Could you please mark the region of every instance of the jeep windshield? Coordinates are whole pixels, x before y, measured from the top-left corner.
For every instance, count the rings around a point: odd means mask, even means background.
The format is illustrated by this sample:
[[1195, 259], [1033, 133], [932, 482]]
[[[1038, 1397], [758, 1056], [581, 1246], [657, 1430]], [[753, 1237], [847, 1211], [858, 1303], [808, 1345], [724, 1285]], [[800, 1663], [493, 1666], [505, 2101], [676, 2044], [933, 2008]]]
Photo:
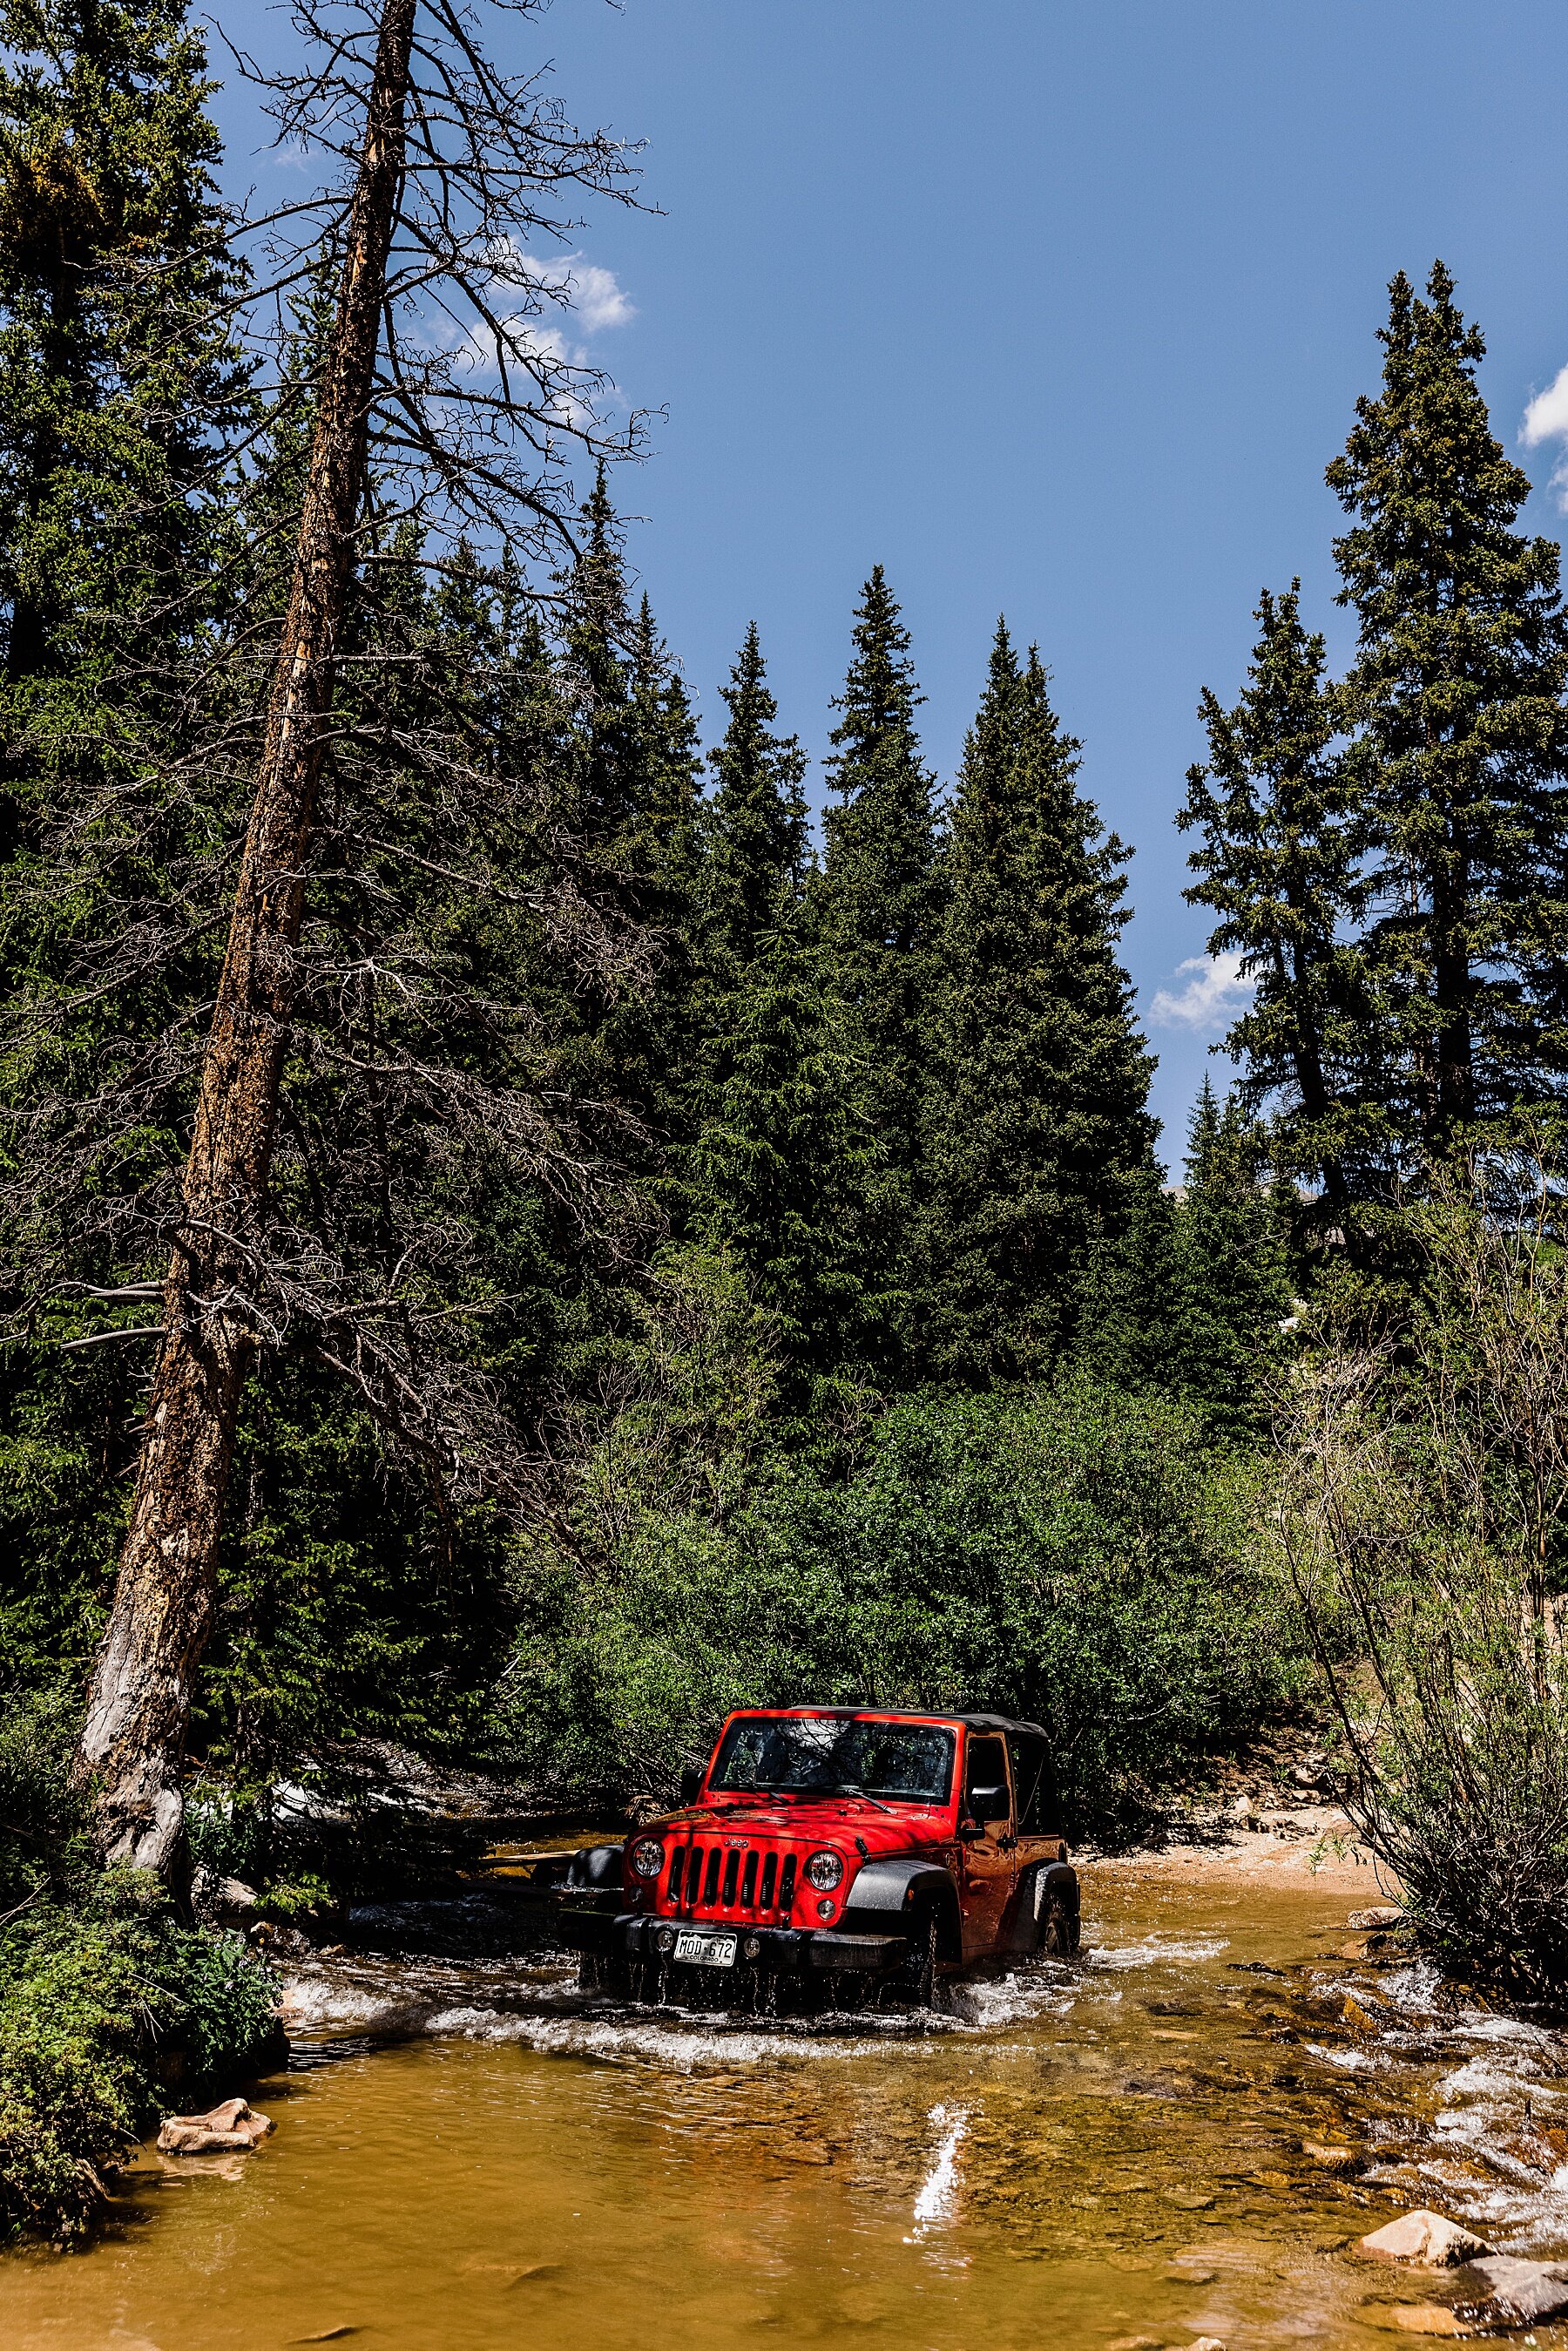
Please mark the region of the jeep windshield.
[[709, 1782], [711, 1792], [810, 1795], [848, 1794], [929, 1804], [946, 1803], [951, 1785], [955, 1749], [955, 1732], [943, 1727], [858, 1718], [851, 1719], [808, 1717], [740, 1717], [731, 1722], [724, 1734]]

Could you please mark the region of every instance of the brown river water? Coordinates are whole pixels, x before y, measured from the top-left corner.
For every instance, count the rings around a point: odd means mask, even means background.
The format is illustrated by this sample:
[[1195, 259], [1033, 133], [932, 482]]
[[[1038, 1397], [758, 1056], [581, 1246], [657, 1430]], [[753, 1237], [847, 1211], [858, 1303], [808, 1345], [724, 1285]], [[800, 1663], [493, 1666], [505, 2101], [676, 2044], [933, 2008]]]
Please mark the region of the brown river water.
[[[25, 2252], [0, 2258], [0, 2343], [8, 2351], [249, 2351], [340, 2339], [372, 2351], [718, 2351], [765, 2342], [885, 2351], [1132, 2351], [1218, 2337], [1231, 2351], [1266, 2346], [1390, 2346], [1389, 2303], [1427, 2299], [1418, 2282], [1356, 2259], [1354, 2239], [1409, 2204], [1436, 2204], [1511, 2251], [1559, 2257], [1568, 2247], [1568, 2041], [1444, 1989], [1426, 1967], [1342, 1957], [1347, 1908], [1377, 1890], [1106, 1862], [1085, 1869], [1085, 1956], [961, 1991], [952, 2015], [774, 2022], [668, 2011], [649, 2015], [584, 1998], [558, 1962], [323, 1962], [294, 1979], [292, 2068], [254, 2088], [277, 2133], [251, 2158], [137, 2159], [100, 2241], [79, 2255]], [[1525, 2341], [1568, 2343], [1545, 2326]]]

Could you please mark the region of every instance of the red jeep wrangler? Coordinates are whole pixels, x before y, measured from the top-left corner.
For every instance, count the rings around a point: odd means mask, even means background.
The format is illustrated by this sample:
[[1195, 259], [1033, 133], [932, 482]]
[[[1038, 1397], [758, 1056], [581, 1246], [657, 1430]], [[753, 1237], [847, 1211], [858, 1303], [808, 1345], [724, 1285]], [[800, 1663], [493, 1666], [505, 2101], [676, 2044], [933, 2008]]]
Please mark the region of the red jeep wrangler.
[[879, 1985], [929, 2005], [940, 1979], [1041, 1951], [1068, 1957], [1079, 1948], [1078, 1885], [1068, 1858], [1042, 1728], [986, 1714], [932, 1714], [826, 1707], [732, 1714], [705, 1772], [688, 1771], [680, 1792], [687, 1808], [627, 1840], [576, 1855], [560, 1886], [567, 1939], [583, 1953], [584, 1983], [653, 2000], [723, 1991], [726, 2006], [764, 1986], [832, 1975], [836, 2001]]

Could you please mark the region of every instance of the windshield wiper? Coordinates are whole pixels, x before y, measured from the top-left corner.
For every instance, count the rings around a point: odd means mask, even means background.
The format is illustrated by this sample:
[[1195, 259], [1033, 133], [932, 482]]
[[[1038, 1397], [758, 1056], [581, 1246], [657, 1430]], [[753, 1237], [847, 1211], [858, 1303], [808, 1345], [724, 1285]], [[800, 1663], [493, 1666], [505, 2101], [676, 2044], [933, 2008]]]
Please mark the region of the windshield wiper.
[[840, 1782], [835, 1784], [833, 1792], [837, 1794], [857, 1797], [887, 1813], [891, 1813], [892, 1807], [869, 1793], [857, 1783]]

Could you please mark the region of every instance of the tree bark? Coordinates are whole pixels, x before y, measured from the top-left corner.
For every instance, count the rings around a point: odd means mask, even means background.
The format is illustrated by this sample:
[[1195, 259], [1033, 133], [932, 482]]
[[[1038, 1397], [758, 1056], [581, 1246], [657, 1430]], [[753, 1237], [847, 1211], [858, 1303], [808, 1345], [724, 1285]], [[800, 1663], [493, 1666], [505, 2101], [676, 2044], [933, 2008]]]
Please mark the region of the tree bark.
[[195, 1675], [213, 1616], [217, 1562], [240, 1401], [253, 1347], [246, 1301], [269, 1175], [308, 853], [367, 462], [368, 425], [391, 238], [402, 174], [415, 0], [384, 0], [333, 330], [325, 358], [280, 655], [271, 687], [256, 788], [203, 1069], [183, 1192], [184, 1214], [164, 1288], [164, 1333], [147, 1416], [130, 1520], [107, 1632], [97, 1661], [78, 1761], [79, 1778], [95, 1785], [95, 1816], [104, 1855], [174, 1875], [183, 1850], [182, 1762]]

